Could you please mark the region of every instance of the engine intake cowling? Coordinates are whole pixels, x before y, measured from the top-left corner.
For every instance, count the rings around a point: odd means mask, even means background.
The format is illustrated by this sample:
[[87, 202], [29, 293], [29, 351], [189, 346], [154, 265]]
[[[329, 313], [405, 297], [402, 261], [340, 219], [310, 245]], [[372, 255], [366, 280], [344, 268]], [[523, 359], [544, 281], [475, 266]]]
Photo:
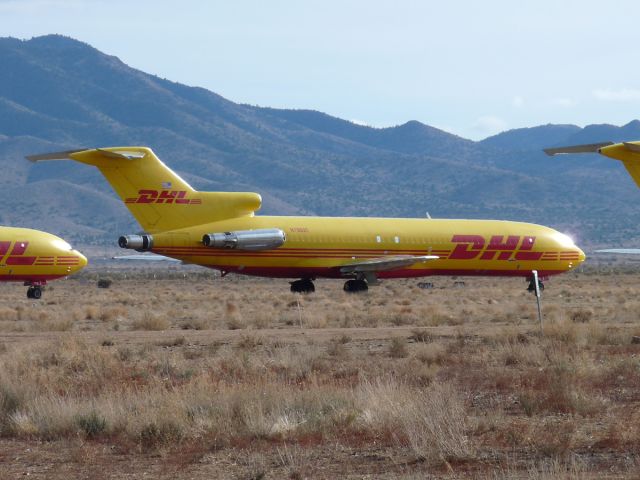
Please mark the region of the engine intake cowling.
[[234, 249], [255, 251], [258, 250], [267, 250], [279, 247], [285, 243], [286, 237], [284, 231], [277, 229], [259, 229], [255, 230], [238, 231], [204, 234], [202, 242], [206, 247], [217, 248]]
[[122, 248], [129, 249], [133, 249], [139, 251], [147, 251], [152, 249], [153, 245], [153, 236], [145, 234], [143, 235], [127, 235], [119, 237], [118, 241], [118, 245]]

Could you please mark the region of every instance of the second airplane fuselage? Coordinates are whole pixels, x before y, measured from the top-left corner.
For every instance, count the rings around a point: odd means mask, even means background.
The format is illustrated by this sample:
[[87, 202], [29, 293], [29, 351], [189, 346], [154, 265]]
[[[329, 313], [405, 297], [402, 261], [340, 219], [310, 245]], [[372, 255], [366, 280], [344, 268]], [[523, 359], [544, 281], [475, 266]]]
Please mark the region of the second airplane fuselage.
[[[379, 272], [378, 278], [414, 277], [439, 275], [531, 276], [532, 270], [537, 270], [541, 276], [549, 276], [573, 269], [585, 259], [585, 255], [568, 236], [547, 227], [523, 222], [481, 220], [409, 219], [330, 217], [304, 217], [246, 216], [168, 232], [155, 232], [152, 252], [224, 271], [251, 275], [292, 278], [343, 277], [340, 266], [360, 261], [388, 256], [407, 255], [421, 256], [428, 255], [440, 257], [405, 268]], [[286, 233], [286, 242], [275, 250], [249, 251], [205, 247], [201, 237], [207, 233], [276, 228]]]

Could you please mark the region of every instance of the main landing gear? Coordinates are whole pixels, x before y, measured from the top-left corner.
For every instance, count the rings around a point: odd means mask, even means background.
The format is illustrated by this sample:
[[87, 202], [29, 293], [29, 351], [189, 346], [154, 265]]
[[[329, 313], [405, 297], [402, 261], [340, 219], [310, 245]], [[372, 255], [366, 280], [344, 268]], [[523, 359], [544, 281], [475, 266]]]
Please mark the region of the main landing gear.
[[291, 282], [290, 283], [291, 287], [290, 288], [292, 293], [311, 293], [315, 292], [315, 287], [311, 278], [304, 278], [303, 279]]
[[352, 293], [364, 292], [368, 290], [368, 286], [367, 282], [363, 279], [352, 279], [346, 281], [343, 288], [345, 292]]
[[27, 291], [27, 298], [32, 299], [40, 299], [42, 296], [44, 288], [44, 284], [36, 283], [25, 282], [25, 286], [29, 286], [28, 290]]

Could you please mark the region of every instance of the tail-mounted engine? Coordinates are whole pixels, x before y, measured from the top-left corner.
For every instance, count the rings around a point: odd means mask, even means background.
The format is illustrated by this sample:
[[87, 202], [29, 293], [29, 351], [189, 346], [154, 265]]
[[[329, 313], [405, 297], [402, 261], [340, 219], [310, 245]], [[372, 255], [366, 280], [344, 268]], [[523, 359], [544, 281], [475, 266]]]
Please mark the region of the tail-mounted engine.
[[285, 243], [286, 237], [284, 232], [279, 229], [259, 229], [255, 230], [239, 231], [230, 232], [205, 234], [202, 239], [202, 243], [207, 247], [218, 248], [246, 250], [252, 251], [273, 249], [281, 246]]
[[153, 236], [145, 234], [143, 235], [127, 235], [119, 237], [118, 241], [118, 245], [122, 248], [129, 249], [133, 249], [139, 251], [147, 251], [152, 249], [153, 245]]

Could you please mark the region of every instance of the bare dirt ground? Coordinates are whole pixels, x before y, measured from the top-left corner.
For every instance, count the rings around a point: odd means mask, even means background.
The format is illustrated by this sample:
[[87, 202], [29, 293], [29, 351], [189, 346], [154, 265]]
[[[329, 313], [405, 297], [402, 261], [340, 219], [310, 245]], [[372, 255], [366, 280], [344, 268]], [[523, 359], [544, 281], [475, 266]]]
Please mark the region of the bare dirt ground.
[[[338, 281], [317, 281], [315, 295], [291, 295], [286, 281], [214, 277], [209, 271], [189, 269], [93, 270], [52, 285], [41, 302], [26, 299], [24, 286], [0, 284], [0, 478], [288, 478], [572, 478], [637, 478], [640, 470], [640, 378], [639, 269], [632, 264], [575, 273], [551, 279], [543, 295], [544, 329], [537, 322], [535, 300], [522, 280], [430, 278], [435, 288], [419, 289], [416, 281], [389, 281], [363, 295], [346, 295]], [[113, 281], [109, 288], [97, 288], [97, 279]]]

